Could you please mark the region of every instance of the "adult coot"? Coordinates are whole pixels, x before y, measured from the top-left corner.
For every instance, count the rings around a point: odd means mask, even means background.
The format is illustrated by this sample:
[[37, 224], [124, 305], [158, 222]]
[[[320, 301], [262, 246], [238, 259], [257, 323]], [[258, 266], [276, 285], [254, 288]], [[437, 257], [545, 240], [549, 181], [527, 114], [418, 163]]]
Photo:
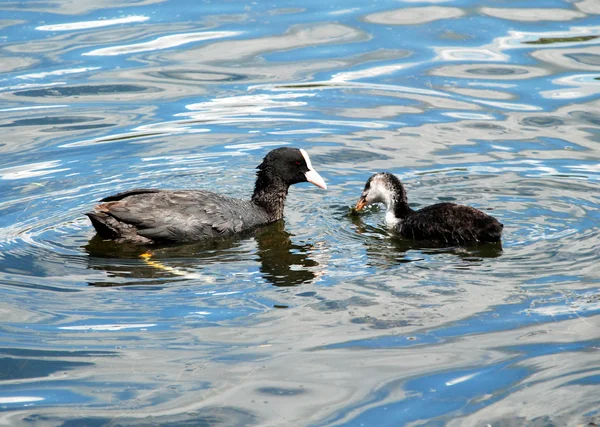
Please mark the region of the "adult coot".
[[447, 244], [460, 244], [472, 242], [500, 242], [503, 225], [497, 219], [481, 211], [471, 207], [452, 203], [439, 203], [415, 211], [409, 207], [405, 190], [399, 179], [390, 173], [376, 173], [369, 178], [362, 194], [356, 205], [357, 211], [368, 205], [379, 202], [386, 205], [386, 224], [402, 236], [416, 240], [424, 240]]
[[180, 190], [136, 189], [104, 198], [95, 208], [93, 212], [86, 213], [97, 232], [102, 237], [128, 243], [143, 244], [198, 241], [202, 239], [229, 236], [268, 223], [282, 219], [285, 202], [289, 186], [301, 182], [310, 182], [318, 187], [326, 189], [326, 185], [322, 177], [313, 169], [308, 154], [302, 149], [284, 147], [269, 151], [258, 168], [254, 192], [250, 201], [232, 198], [208, 191], [198, 190]]

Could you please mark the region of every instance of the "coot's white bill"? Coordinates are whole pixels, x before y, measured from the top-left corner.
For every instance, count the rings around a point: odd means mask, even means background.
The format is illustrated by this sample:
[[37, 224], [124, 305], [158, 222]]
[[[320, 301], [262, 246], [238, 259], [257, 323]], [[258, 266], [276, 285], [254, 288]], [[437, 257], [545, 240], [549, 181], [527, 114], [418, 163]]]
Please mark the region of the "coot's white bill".
[[307, 181], [315, 185], [320, 188], [325, 189], [327, 189], [327, 186], [324, 180], [314, 169], [310, 169], [309, 171], [305, 172], [305, 174]]
[[305, 174], [307, 181], [322, 189], [327, 189], [327, 185], [323, 179], [313, 168], [309, 157], [307, 153], [304, 149], [299, 149], [304, 159], [309, 170]]

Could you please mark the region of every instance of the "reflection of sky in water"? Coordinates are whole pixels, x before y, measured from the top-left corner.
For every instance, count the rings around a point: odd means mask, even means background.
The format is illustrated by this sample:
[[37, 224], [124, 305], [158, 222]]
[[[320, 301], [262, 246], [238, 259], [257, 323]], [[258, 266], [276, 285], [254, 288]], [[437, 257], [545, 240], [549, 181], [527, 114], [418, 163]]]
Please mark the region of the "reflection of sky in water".
[[[105, 1], [3, 4], [0, 62], [0, 276], [4, 379], [0, 402], [13, 421], [36, 416], [58, 426], [70, 419], [68, 405], [77, 404], [81, 424], [119, 422], [122, 411], [164, 424], [188, 421], [183, 414], [212, 413], [222, 425], [275, 423], [332, 425], [396, 425], [410, 421], [453, 425], [487, 423], [525, 424], [543, 419], [554, 425], [597, 423], [598, 243], [599, 126], [598, 87], [598, 5], [594, 0], [530, 2], [419, 1], [285, 5], [266, 3], [197, 3], [149, 0], [125, 4]], [[91, 240], [92, 232], [83, 214], [100, 197], [134, 187], [201, 188], [247, 198], [253, 188], [254, 168], [270, 148], [283, 145], [305, 147], [330, 188], [323, 193], [301, 184], [289, 190], [285, 222], [255, 235], [209, 247], [157, 248], [147, 252]], [[393, 238], [382, 227], [383, 210], [375, 208], [360, 216], [348, 215], [370, 173], [385, 169], [402, 177], [414, 208], [447, 200], [488, 210], [506, 225], [502, 248], [428, 248]]]
[[160, 37], [154, 40], [147, 42], [130, 45], [117, 46], [113, 47], [94, 50], [83, 54], [85, 56], [110, 56], [166, 49], [183, 45], [188, 43], [235, 36], [241, 34], [238, 32], [204, 32], [198, 33], [179, 34]]
[[130, 16], [122, 18], [107, 19], [91, 21], [73, 22], [64, 24], [46, 25], [37, 27], [34, 29], [41, 31], [69, 31], [104, 27], [114, 25], [128, 24], [130, 23], [143, 22], [149, 20], [150, 18], [146, 16]]

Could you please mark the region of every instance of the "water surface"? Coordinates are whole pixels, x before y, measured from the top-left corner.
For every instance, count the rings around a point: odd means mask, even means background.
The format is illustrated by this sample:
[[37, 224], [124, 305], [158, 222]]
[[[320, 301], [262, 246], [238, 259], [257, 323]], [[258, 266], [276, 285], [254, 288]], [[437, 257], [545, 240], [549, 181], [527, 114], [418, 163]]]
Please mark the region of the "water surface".
[[[599, 264], [600, 7], [592, 0], [399, 2], [205, 3], [149, 0], [141, 2], [5, 2], [0, 4], [0, 156], [0, 359], [0, 421], [10, 425], [391, 425], [579, 425], [600, 421], [599, 378], [600, 275]], [[210, 244], [145, 249], [100, 241], [83, 214], [105, 195], [137, 187], [209, 189], [237, 197], [250, 197], [256, 166], [270, 149], [286, 145], [306, 149], [330, 188], [325, 192], [304, 183], [291, 188], [284, 220], [243, 237]], [[385, 231], [383, 210], [374, 207], [358, 217], [349, 214], [368, 176], [383, 169], [397, 174], [404, 181], [413, 208], [448, 200], [486, 210], [506, 225], [502, 245], [432, 248], [399, 239]]]

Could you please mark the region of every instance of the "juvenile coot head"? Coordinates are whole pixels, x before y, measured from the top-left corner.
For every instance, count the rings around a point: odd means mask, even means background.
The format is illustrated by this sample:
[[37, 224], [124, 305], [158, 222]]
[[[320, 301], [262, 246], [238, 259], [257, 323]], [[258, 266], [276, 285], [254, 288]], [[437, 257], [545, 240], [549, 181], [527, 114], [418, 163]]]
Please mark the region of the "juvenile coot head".
[[386, 172], [373, 174], [367, 181], [362, 194], [356, 205], [356, 210], [360, 210], [369, 205], [376, 203], [384, 203], [388, 208], [400, 202], [406, 202], [406, 197], [404, 189], [399, 179], [395, 176]]
[[263, 161], [258, 167], [258, 174], [257, 186], [266, 185], [261, 178], [266, 178], [270, 180], [280, 180], [287, 186], [303, 182], [309, 182], [323, 189], [327, 188], [325, 181], [313, 168], [309, 157], [305, 150], [287, 147], [282, 147], [271, 151], [266, 155]]

